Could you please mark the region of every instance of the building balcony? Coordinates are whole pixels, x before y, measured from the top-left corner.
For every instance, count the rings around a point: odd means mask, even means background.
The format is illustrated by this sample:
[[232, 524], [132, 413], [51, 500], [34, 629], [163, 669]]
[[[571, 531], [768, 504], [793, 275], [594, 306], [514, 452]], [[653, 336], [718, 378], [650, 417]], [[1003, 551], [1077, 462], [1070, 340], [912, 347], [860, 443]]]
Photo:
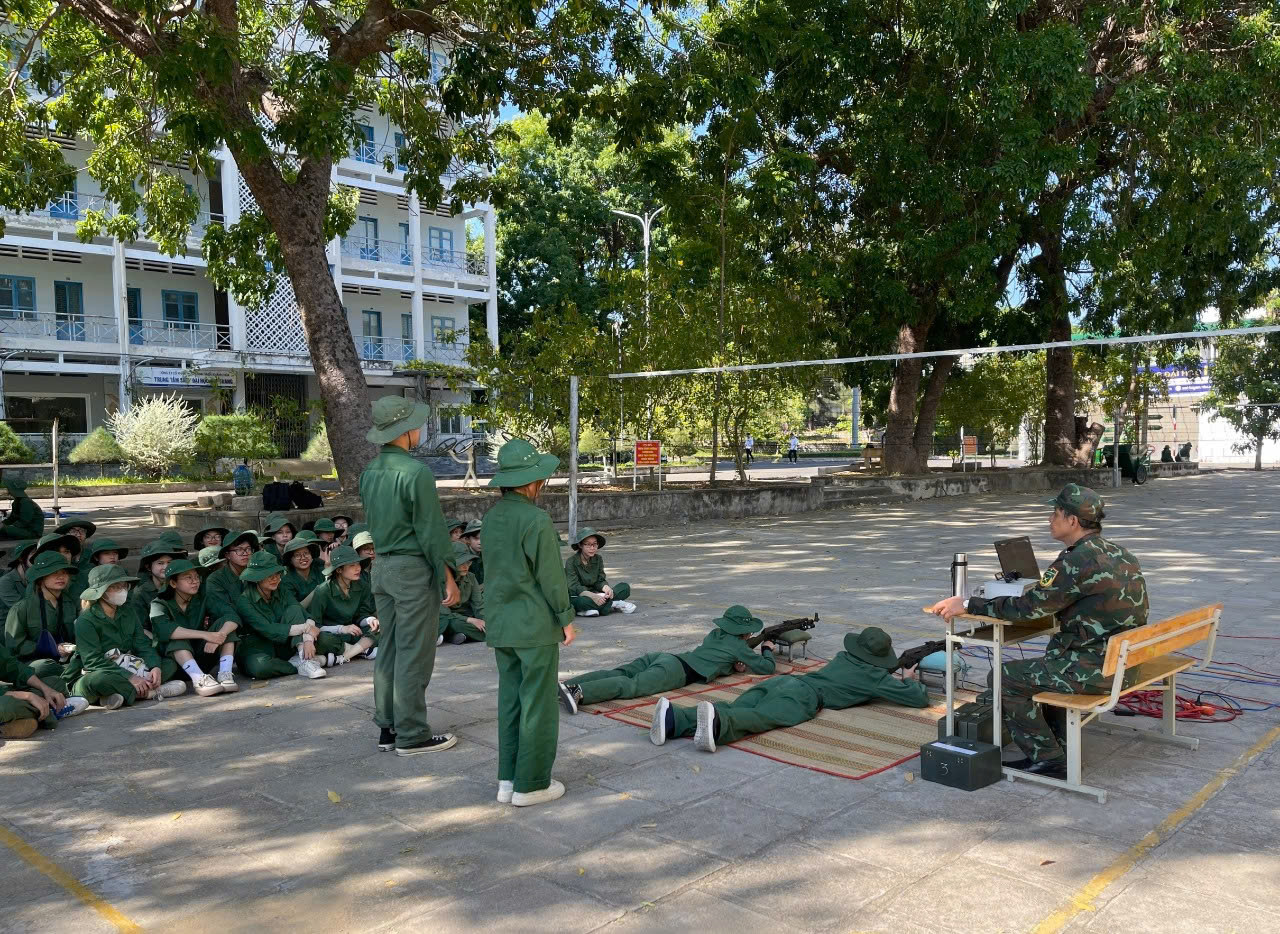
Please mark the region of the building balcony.
[[345, 258], [362, 262], [388, 266], [409, 267], [413, 265], [412, 253], [408, 244], [397, 241], [358, 237], [349, 237], [341, 239], [341, 255]]
[[68, 193], [44, 206], [28, 212], [20, 212], [10, 208], [0, 209], [6, 216], [14, 218], [18, 226], [44, 230], [74, 231], [75, 226], [90, 210], [105, 211], [108, 205], [104, 197], [96, 195]]
[[129, 343], [133, 346], [175, 348], [185, 350], [214, 351], [228, 351], [232, 350], [230, 326], [198, 322], [184, 322], [156, 320], [131, 320], [129, 324]]
[[422, 262], [425, 269], [432, 272], [443, 272], [451, 275], [458, 274], [484, 278], [486, 274], [486, 265], [483, 257], [476, 257], [462, 251], [424, 247], [422, 251]]
[[119, 337], [115, 318], [111, 316], [45, 313], [9, 308], [0, 308], [0, 336], [10, 341], [21, 341], [25, 345], [31, 342], [46, 342], [69, 345], [82, 344], [101, 344], [118, 345]]
[[[374, 363], [388, 363], [397, 366], [410, 362], [417, 358], [413, 341], [409, 339], [401, 339], [377, 337], [357, 337], [356, 342], [362, 361]], [[425, 345], [426, 359], [455, 366], [464, 365], [464, 355], [468, 344], [464, 341], [427, 341]]]

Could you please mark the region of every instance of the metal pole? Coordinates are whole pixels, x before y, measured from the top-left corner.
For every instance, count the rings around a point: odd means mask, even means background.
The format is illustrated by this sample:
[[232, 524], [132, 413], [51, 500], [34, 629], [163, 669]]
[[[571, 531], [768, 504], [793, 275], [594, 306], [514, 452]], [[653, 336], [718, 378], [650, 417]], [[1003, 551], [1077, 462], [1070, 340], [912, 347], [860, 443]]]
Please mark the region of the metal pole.
[[59, 496], [58, 492], [59, 470], [58, 442], [59, 426], [59, 420], [56, 416], [53, 421], [51, 442], [52, 446], [52, 476], [53, 498], [53, 510], [55, 517], [60, 517]]
[[1120, 444], [1120, 437], [1121, 425], [1119, 408], [1113, 413], [1113, 421], [1114, 425], [1113, 432], [1113, 466], [1112, 475], [1113, 487], [1118, 489], [1121, 485], [1120, 462], [1119, 454]]
[[851, 447], [856, 448], [859, 446], [859, 431], [861, 400], [861, 390], [860, 386], [855, 386], [852, 391], [851, 422]]
[[569, 379], [569, 424], [569, 485], [568, 524], [569, 540], [573, 542], [577, 531], [578, 507], [578, 455], [579, 433], [578, 415], [579, 403], [579, 378], [575, 375]]

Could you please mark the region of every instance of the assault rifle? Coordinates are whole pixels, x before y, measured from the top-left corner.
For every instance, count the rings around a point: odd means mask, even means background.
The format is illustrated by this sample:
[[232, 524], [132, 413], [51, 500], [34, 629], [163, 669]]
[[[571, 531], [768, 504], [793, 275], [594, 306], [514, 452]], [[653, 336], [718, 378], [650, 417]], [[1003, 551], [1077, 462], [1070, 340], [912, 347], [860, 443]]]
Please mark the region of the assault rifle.
[[812, 617], [804, 617], [786, 620], [779, 624], [766, 627], [758, 634], [747, 640], [749, 646], [754, 649], [764, 642], [775, 640], [786, 632], [794, 630], [807, 630], [815, 628], [820, 619], [816, 611]]
[[919, 664], [922, 659], [946, 648], [946, 640], [930, 640], [919, 646], [910, 648], [901, 653], [898, 659], [898, 668], [908, 669]]

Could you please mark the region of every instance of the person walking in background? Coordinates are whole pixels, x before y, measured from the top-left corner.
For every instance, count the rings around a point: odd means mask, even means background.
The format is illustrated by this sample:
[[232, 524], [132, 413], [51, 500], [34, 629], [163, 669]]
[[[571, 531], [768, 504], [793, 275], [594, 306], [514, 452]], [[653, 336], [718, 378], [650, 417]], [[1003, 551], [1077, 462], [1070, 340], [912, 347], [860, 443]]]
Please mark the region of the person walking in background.
[[752, 434], [748, 432], [744, 444], [744, 449], [747, 463], [750, 464], [753, 460], [753, 456], [754, 440]]
[[790, 434], [788, 442], [788, 458], [790, 462], [794, 464], [798, 462], [799, 439], [794, 429]]

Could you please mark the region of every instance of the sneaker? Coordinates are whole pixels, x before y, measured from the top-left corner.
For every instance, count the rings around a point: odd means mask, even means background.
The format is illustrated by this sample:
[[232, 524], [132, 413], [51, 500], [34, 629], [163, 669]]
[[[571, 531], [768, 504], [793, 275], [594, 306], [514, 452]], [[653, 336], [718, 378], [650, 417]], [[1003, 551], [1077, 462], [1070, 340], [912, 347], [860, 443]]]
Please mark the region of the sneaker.
[[628, 615], [635, 612], [636, 608], [635, 604], [627, 601], [615, 600], [612, 604], [613, 611], [614, 610]]
[[694, 739], [695, 747], [706, 752], [713, 753], [717, 750], [716, 739], [716, 712], [712, 702], [704, 701], [697, 704], [697, 724]]
[[295, 656], [290, 659], [290, 663], [295, 667], [299, 676], [310, 679], [326, 678], [326, 673], [322, 667], [313, 659], [303, 659], [299, 656]]
[[205, 673], [193, 683], [193, 687], [196, 693], [201, 696], [211, 696], [222, 693], [223, 689], [222, 686], [212, 675]]
[[368, 660], [372, 660], [376, 659], [378, 648], [375, 646], [368, 648], [363, 657]]
[[650, 737], [651, 743], [657, 746], [664, 745], [669, 734], [674, 732], [674, 717], [670, 703], [666, 697], [660, 697], [656, 705], [650, 728]]
[[326, 668], [333, 668], [345, 664], [348, 659], [344, 654], [338, 653], [327, 653], [322, 656], [316, 655], [316, 661]]
[[396, 733], [393, 729], [387, 728], [381, 728], [377, 748], [383, 751], [390, 750], [395, 748]]
[[38, 730], [38, 722], [30, 716], [20, 719], [0, 724], [0, 738], [7, 739], [26, 739]]
[[170, 680], [172, 681], [163, 682], [153, 695], [154, 699], [159, 700], [164, 698], [180, 696], [186, 693], [187, 689], [187, 682], [180, 680]]
[[566, 712], [572, 715], [578, 713], [578, 705], [582, 698], [582, 691], [579, 685], [573, 684], [567, 684], [563, 682], [558, 682], [559, 699]]
[[437, 639], [436, 646], [438, 647], [442, 645], [444, 641], [444, 637], [443, 634], [440, 634]]
[[404, 747], [396, 747], [396, 754], [400, 756], [410, 756], [447, 749], [456, 745], [457, 739], [453, 734], [435, 734], [427, 740]]
[[216, 677], [217, 683], [222, 689], [224, 693], [233, 693], [238, 692], [239, 688], [233, 673], [230, 669], [218, 673]]
[[90, 704], [86, 698], [78, 696], [67, 696], [65, 706], [56, 712], [55, 716], [59, 720], [78, 715], [84, 712]]
[[595, 608], [577, 612], [576, 615], [580, 617], [596, 617], [600, 615], [599, 610]]
[[467, 640], [466, 635], [460, 632], [452, 634], [449, 640], [452, 645], [463, 645]]
[[514, 792], [514, 785], [513, 781], [507, 780], [505, 781], [499, 781], [496, 799], [498, 803], [505, 804], [511, 804]]
[[1065, 758], [1059, 758], [1047, 760], [1033, 761], [1029, 757], [1012, 762], [1001, 763], [1003, 767], [1035, 775], [1039, 775], [1063, 781], [1067, 781], [1067, 766]]
[[561, 798], [565, 793], [565, 786], [559, 781], [552, 779], [548, 787], [538, 791], [523, 793], [513, 793], [511, 804], [517, 807], [521, 807], [547, 803]]
[[100, 699], [99, 705], [105, 709], [110, 710], [115, 710], [120, 708], [124, 703], [124, 699], [122, 695], [117, 693], [106, 696]]

